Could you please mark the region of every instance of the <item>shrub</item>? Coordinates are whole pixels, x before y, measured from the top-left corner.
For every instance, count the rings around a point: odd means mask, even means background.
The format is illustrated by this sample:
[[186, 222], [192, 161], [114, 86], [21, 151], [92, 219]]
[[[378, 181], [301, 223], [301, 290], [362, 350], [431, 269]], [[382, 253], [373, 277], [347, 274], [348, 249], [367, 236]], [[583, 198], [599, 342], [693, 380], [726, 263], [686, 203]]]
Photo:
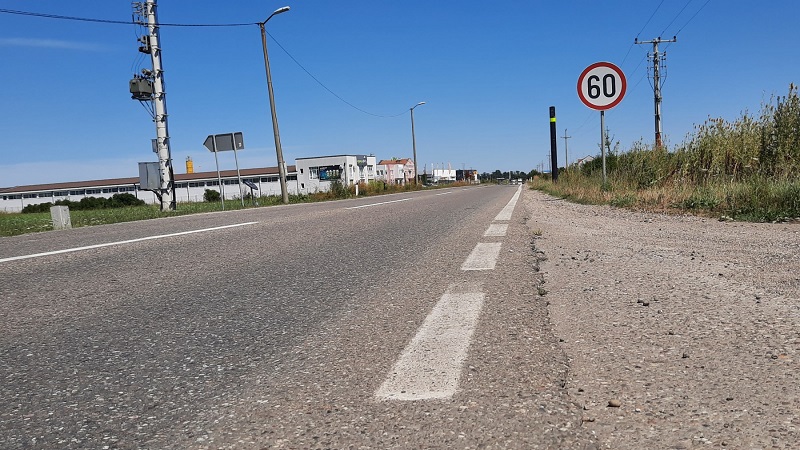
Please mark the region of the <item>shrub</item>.
[[107, 202], [109, 207], [113, 208], [131, 206], [140, 206], [145, 205], [145, 201], [137, 198], [135, 195], [128, 193], [119, 193], [113, 195]]
[[220, 192], [210, 189], [205, 189], [203, 197], [205, 202], [218, 202], [221, 200], [221, 196]]
[[[130, 193], [119, 193], [114, 195], [110, 198], [86, 197], [77, 202], [66, 200], [59, 200], [54, 203], [58, 206], [66, 206], [71, 210], [75, 211], [84, 210], [90, 210], [136, 206], [141, 206], [147, 204]], [[48, 212], [53, 203], [47, 202], [45, 203], [28, 205], [23, 208], [22, 213], [39, 213]]]
[[330, 183], [330, 187], [329, 192], [331, 197], [341, 199], [347, 198], [351, 195], [348, 190], [340, 180], [332, 180]]
[[21, 212], [24, 213], [37, 213], [48, 212], [53, 205], [51, 202], [47, 202], [45, 203], [28, 205], [23, 208]]

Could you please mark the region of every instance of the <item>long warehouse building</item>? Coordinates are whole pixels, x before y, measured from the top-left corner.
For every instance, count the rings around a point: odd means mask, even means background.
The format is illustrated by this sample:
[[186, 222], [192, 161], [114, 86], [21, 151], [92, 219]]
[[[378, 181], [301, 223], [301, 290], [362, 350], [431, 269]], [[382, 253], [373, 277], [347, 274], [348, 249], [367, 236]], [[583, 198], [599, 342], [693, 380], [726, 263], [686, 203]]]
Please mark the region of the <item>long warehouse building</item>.
[[[100, 197], [109, 198], [118, 193], [129, 193], [148, 203], [157, 204], [158, 200], [153, 192], [141, 189], [139, 177], [41, 184], [0, 188], [0, 212], [19, 212], [27, 205], [68, 200], [77, 202], [86, 197]], [[329, 190], [331, 181], [340, 180], [345, 186], [376, 180], [376, 157], [372, 155], [334, 155], [296, 159], [297, 164], [287, 166], [287, 190], [290, 195], [305, 194]], [[240, 169], [242, 185], [236, 170], [220, 170], [221, 189], [217, 171], [180, 174], [175, 174], [176, 202], [202, 202], [206, 189], [221, 191], [226, 199], [234, 199], [251, 194], [255, 196], [281, 196], [278, 167]], [[246, 182], [252, 183], [257, 189], [251, 189]]]

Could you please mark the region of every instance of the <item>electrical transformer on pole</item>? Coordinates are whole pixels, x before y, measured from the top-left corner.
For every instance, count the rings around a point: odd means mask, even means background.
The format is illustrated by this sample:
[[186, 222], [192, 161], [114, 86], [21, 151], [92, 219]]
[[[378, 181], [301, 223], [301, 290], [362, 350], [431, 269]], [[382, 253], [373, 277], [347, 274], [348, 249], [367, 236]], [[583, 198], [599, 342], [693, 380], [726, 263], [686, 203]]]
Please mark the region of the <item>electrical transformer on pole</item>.
[[157, 9], [156, 0], [148, 0], [143, 3], [133, 3], [135, 13], [145, 20], [137, 22], [141, 25], [147, 27], [148, 34], [141, 37], [140, 41], [143, 45], [139, 48], [140, 52], [151, 55], [152, 70], [142, 70], [143, 76], [136, 76], [131, 82], [131, 91], [133, 98], [142, 102], [152, 102], [152, 111], [153, 119], [156, 125], [156, 138], [152, 149], [158, 154], [160, 183], [158, 190], [154, 190], [156, 196], [161, 200], [161, 211], [176, 210], [174, 178], [168, 130], [165, 87], [161, 59], [161, 50], [159, 40], [159, 27], [157, 19]]

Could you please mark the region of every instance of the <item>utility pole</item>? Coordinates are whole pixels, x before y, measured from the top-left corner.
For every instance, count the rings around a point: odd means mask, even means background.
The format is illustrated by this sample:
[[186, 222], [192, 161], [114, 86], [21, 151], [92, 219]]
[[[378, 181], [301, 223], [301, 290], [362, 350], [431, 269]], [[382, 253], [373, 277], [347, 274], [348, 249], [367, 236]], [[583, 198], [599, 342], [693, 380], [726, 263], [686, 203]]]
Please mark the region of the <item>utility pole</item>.
[[568, 148], [568, 144], [567, 140], [573, 137], [567, 135], [567, 130], [565, 127], [565, 133], [563, 137], [565, 141], [565, 168], [569, 168]]
[[[140, 52], [151, 55], [152, 71], [143, 70], [144, 78], [152, 83], [152, 96], [148, 98], [153, 104], [153, 119], [156, 125], [156, 133], [155, 148], [159, 161], [160, 187], [156, 194], [161, 202], [161, 211], [176, 210], [174, 178], [167, 121], [166, 96], [161, 58], [161, 50], [159, 42], [159, 31], [156, 0], [147, 0], [143, 3], [134, 3], [134, 12], [144, 20], [136, 22], [148, 28], [148, 35], [142, 36], [139, 41], [143, 44], [139, 49]], [[141, 95], [137, 100], [144, 101], [149, 101]]]
[[661, 112], [661, 104], [662, 100], [660, 80], [660, 71], [663, 61], [666, 57], [666, 52], [663, 53], [663, 57], [659, 52], [658, 45], [661, 43], [672, 43], [677, 42], [676, 35], [670, 40], [662, 40], [660, 36], [656, 39], [648, 41], [638, 41], [638, 38], [635, 38], [634, 44], [653, 44], [653, 53], [647, 56], [652, 59], [653, 65], [653, 79], [655, 118], [655, 146], [660, 148], [663, 144], [662, 135]]

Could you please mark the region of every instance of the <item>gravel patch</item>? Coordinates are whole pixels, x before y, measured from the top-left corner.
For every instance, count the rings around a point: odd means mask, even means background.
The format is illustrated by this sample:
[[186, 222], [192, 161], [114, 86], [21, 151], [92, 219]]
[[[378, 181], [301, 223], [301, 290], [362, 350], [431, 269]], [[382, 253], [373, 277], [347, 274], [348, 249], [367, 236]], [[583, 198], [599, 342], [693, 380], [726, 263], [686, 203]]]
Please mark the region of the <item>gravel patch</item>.
[[523, 203], [531, 217], [528, 226], [541, 261], [540, 265], [553, 329], [568, 357], [569, 370], [566, 386], [571, 397], [583, 408], [583, 426], [597, 437], [600, 448], [643, 449], [733, 448], [737, 449], [800, 448], [800, 257], [800, 224], [757, 224], [726, 222], [696, 217], [636, 212], [608, 207], [572, 204], [535, 191], [525, 191]]

